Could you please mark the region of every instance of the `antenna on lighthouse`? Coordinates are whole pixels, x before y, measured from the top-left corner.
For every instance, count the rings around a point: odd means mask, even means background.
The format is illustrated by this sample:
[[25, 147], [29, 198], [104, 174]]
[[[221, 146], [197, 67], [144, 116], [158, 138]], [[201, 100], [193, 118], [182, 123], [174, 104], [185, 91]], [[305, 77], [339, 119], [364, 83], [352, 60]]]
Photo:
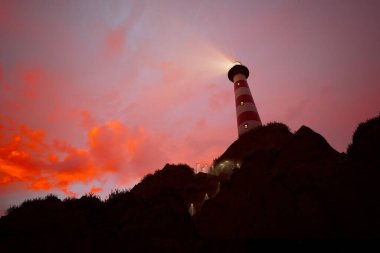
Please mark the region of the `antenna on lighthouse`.
[[247, 81], [250, 73], [248, 68], [239, 62], [235, 62], [233, 67], [228, 71], [228, 79], [234, 83], [235, 102], [237, 119], [238, 133], [239, 137], [245, 133], [257, 127], [262, 125], [261, 121], [249, 87]]

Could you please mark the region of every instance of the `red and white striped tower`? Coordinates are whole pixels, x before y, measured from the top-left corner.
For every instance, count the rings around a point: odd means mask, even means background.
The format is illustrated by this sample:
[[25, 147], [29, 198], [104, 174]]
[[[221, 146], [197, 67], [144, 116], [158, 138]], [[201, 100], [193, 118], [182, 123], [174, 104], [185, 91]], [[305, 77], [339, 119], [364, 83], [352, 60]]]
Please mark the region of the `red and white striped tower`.
[[249, 75], [249, 71], [247, 67], [240, 64], [236, 64], [229, 70], [228, 75], [229, 80], [234, 83], [234, 87], [236, 108], [237, 119], [238, 133], [239, 137], [245, 133], [257, 127], [262, 125], [259, 115], [252, 96], [247, 82], [247, 79]]

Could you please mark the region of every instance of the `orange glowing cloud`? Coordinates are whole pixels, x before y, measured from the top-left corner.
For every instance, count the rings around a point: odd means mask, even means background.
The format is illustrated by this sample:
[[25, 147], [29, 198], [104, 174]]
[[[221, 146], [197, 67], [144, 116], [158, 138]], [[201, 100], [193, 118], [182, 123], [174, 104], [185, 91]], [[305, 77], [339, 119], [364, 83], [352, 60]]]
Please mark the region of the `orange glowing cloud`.
[[47, 180], [49, 179], [44, 177], [39, 177], [41, 178], [37, 178], [34, 182], [32, 182], [29, 188], [35, 190], [48, 190], [52, 188], [53, 187], [51, 183]]
[[127, 127], [121, 123], [117, 121], [108, 121], [105, 125], [96, 127], [91, 129], [88, 134], [89, 138], [90, 151], [96, 158], [99, 164], [104, 167], [104, 170], [109, 171], [116, 171], [120, 170], [122, 166], [136, 154], [138, 148], [142, 141], [141, 137], [143, 136], [143, 129], [138, 133], [142, 135], [134, 136], [132, 135]]
[[[34, 190], [40, 190], [59, 189], [69, 196], [74, 196], [77, 194], [69, 190], [70, 185], [75, 182], [88, 183], [92, 180], [98, 179], [107, 174], [112, 173], [122, 173], [128, 165], [130, 166], [135, 157], [141, 153], [139, 150], [144, 141], [145, 135], [144, 130], [140, 129], [137, 133], [132, 131], [128, 127], [117, 121], [110, 121], [103, 125], [97, 126], [89, 130], [88, 135], [88, 143], [89, 147], [85, 149], [76, 148], [62, 141], [57, 140], [51, 145], [45, 143], [45, 132], [42, 130], [34, 130], [24, 125], [18, 126], [18, 133], [13, 135], [6, 143], [1, 143], [0, 150], [0, 184], [8, 184], [20, 182], [25, 182], [29, 184], [28, 188]], [[100, 187], [95, 187], [90, 191], [94, 193], [102, 191]], [[0, 128], [0, 135], [3, 128]]]
[[100, 187], [92, 187], [90, 191], [91, 193], [95, 194], [100, 192], [104, 190]]

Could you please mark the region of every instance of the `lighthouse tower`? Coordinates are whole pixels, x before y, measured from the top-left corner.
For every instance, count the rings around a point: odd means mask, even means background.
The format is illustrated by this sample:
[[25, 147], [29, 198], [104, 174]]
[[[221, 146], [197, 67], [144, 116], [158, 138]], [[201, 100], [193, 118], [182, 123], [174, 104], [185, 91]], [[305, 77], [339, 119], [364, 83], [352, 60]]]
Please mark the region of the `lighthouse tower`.
[[247, 67], [238, 63], [229, 70], [228, 75], [229, 80], [234, 83], [234, 87], [236, 108], [238, 132], [239, 137], [245, 133], [257, 127], [262, 125], [259, 115], [252, 96], [247, 82], [247, 79], [249, 75], [249, 71]]

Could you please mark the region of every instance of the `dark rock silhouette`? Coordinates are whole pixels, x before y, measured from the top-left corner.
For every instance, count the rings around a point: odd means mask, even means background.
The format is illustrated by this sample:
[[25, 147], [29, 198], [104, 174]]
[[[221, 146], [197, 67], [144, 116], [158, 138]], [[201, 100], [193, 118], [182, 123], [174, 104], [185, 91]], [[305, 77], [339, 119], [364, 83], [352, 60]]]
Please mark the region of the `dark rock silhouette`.
[[[217, 174], [195, 173], [188, 165], [166, 165], [163, 169], [148, 175], [130, 191], [114, 191], [105, 202], [93, 195], [86, 195], [78, 199], [66, 199], [62, 201], [51, 194], [45, 198], [25, 201], [21, 206], [9, 208], [7, 215], [0, 219], [0, 243], [5, 252], [39, 251], [46, 252], [129, 252], [249, 252], [260, 247], [268, 248], [272, 245], [268, 240], [290, 239], [299, 246], [317, 239], [333, 240], [346, 243], [365, 239], [367, 243], [380, 239], [380, 116], [359, 125], [353, 136], [353, 141], [346, 154], [335, 151], [322, 136], [304, 125], [293, 134], [285, 124], [271, 123], [247, 133], [233, 143], [215, 162], [215, 166], [226, 161], [235, 165], [232, 174]], [[192, 218], [189, 213], [190, 206], [195, 210]]]

